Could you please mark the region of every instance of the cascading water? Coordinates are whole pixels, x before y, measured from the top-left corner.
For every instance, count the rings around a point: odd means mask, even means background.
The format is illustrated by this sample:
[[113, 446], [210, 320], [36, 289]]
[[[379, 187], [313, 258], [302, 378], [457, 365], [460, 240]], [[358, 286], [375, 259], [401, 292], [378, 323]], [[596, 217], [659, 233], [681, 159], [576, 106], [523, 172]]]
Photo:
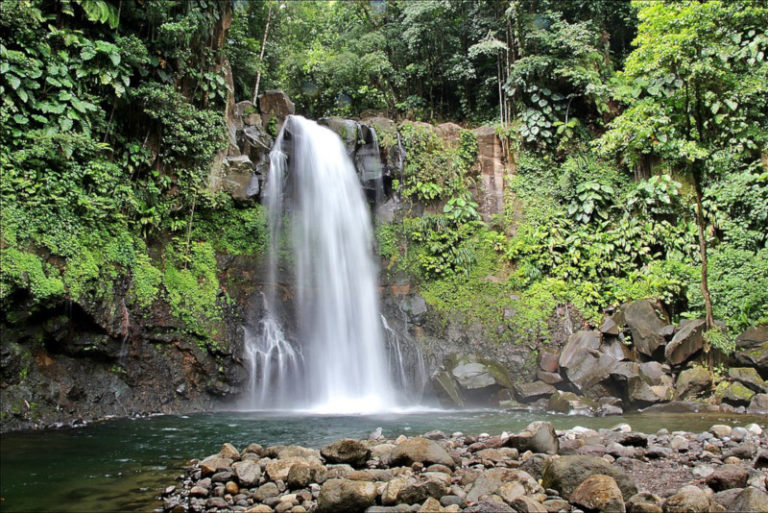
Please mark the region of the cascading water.
[[[265, 306], [266, 314], [255, 334], [246, 333], [246, 354], [251, 362], [252, 387], [251, 406], [258, 408], [310, 409], [323, 412], [354, 413], [386, 410], [395, 407], [395, 392], [388, 369], [380, 323], [377, 290], [377, 270], [373, 259], [370, 214], [353, 164], [339, 138], [334, 132], [300, 116], [288, 116], [270, 155], [270, 169], [264, 194], [268, 211], [270, 234], [269, 270]], [[290, 232], [288, 253], [292, 259], [298, 344], [289, 342], [280, 325], [276, 292], [281, 253], [280, 242], [286, 232]]]

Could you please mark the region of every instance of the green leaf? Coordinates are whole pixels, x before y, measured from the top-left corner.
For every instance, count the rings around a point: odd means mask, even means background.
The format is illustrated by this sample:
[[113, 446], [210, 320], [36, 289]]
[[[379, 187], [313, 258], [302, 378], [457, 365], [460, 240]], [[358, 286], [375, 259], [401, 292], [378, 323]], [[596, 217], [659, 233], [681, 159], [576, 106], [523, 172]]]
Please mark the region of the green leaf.
[[58, 121], [60, 128], [61, 126], [62, 131], [67, 131], [71, 129], [73, 125], [73, 121], [67, 117], [58, 117]]
[[21, 82], [19, 78], [14, 75], [9, 75], [8, 74], [7, 79], [11, 87], [15, 90], [20, 86]]
[[735, 111], [738, 107], [738, 103], [734, 101], [729, 99], [725, 99], [724, 102], [728, 107], [731, 111]]
[[81, 49], [80, 56], [84, 61], [87, 61], [91, 59], [96, 56], [97, 52], [94, 48], [89, 46], [86, 46]]
[[23, 89], [18, 89], [17, 92], [18, 95], [21, 100], [25, 103], [28, 101], [28, 93]]
[[20, 125], [26, 125], [29, 121], [27, 117], [23, 115], [19, 114], [14, 114], [13, 118], [16, 123]]

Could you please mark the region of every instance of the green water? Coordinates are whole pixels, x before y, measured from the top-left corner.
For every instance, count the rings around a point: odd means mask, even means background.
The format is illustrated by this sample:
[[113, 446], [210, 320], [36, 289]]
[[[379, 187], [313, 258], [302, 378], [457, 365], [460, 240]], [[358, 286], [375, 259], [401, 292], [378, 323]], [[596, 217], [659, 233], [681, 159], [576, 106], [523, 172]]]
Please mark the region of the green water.
[[460, 431], [470, 434], [519, 431], [533, 420], [550, 420], [559, 430], [579, 425], [594, 428], [608, 428], [627, 421], [635, 431], [652, 433], [663, 427], [671, 430], [704, 431], [717, 422], [741, 426], [755, 421], [766, 429], [766, 417], [730, 416], [724, 414], [642, 415], [637, 414], [621, 417], [593, 418], [535, 413], [487, 411], [433, 411], [428, 412], [364, 416], [312, 416], [276, 414], [257, 412], [222, 412], [184, 416], [161, 416], [139, 419], [117, 419], [93, 424], [82, 428], [4, 434], [0, 448], [0, 511], [55, 511], [78, 512], [103, 511], [152, 511], [161, 505], [156, 499], [163, 487], [173, 483], [181, 473], [180, 467], [190, 458], [201, 457], [217, 452], [223, 442], [230, 442], [240, 449], [252, 441], [263, 445], [294, 444], [317, 447], [342, 437], [364, 438], [379, 426], [385, 436], [393, 438], [401, 434], [412, 436], [438, 428], [448, 433]]

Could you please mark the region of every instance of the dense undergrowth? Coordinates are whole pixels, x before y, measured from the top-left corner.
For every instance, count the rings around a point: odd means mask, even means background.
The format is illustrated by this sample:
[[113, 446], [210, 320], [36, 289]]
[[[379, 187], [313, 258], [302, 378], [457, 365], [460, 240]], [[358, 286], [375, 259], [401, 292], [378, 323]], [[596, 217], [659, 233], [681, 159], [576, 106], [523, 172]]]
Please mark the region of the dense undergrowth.
[[166, 303], [188, 333], [202, 345], [212, 344], [212, 325], [220, 318], [224, 297], [219, 285], [215, 253], [255, 254], [264, 246], [264, 224], [260, 206], [236, 204], [224, 194], [209, 192], [206, 182], [214, 154], [226, 147], [223, 112], [228, 93], [222, 67], [221, 20], [230, 8], [225, 2], [198, 0], [190, 2], [110, 2], [103, 0], [44, 1], [12, 0], [1, 3], [0, 86], [0, 146], [2, 222], [0, 297], [10, 311], [14, 301], [28, 294], [32, 304], [64, 300], [98, 302], [123, 294], [129, 307], [148, 316], [156, 299]]

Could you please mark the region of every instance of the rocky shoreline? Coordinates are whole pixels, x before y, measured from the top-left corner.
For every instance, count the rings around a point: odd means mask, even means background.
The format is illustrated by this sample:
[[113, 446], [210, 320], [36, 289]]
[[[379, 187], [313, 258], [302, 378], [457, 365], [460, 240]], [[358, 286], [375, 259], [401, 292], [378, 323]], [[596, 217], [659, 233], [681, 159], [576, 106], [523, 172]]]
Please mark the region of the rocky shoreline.
[[392, 441], [374, 433], [367, 440], [341, 439], [318, 450], [294, 445], [265, 447], [253, 443], [240, 450], [226, 442], [218, 453], [190, 463], [176, 485], [168, 486], [162, 493], [162, 511], [174, 513], [240, 511], [249, 513], [368, 512], [484, 512], [583, 512], [675, 513], [682, 512], [768, 511], [768, 436], [758, 424], [732, 428], [726, 425], [713, 425], [708, 431], [699, 433], [661, 430], [653, 434], [635, 433], [627, 423], [599, 430], [578, 427], [557, 432], [550, 422], [532, 422], [522, 433], [474, 436], [436, 431], [410, 438], [403, 435]]

